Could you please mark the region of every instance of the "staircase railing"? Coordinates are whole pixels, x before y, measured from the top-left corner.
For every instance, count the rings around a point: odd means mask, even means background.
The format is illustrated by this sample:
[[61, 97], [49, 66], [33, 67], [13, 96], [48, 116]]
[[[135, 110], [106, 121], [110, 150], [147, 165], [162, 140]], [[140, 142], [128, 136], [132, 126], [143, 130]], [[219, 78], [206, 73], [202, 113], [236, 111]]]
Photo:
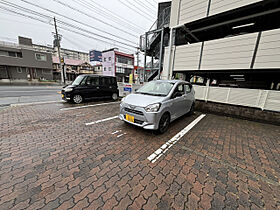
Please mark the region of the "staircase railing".
[[[170, 22], [171, 7], [167, 7], [161, 12], [157, 19], [150, 28], [148, 32], [148, 34], [153, 31], [157, 29], [161, 29], [161, 28], [169, 26]], [[151, 35], [148, 35], [147, 40], [146, 42], [146, 34], [140, 36], [140, 50], [142, 51], [149, 50], [151, 45], [155, 39], [156, 39], [159, 34], [158, 32], [156, 33], [151, 33]]]

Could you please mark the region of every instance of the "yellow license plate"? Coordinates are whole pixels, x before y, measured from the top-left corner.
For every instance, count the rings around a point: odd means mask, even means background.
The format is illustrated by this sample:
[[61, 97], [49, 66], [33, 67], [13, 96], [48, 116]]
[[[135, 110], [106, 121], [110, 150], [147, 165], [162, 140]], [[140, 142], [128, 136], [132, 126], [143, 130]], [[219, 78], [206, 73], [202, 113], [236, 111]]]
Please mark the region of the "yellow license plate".
[[126, 114], [126, 120], [134, 123], [134, 116], [133, 116]]

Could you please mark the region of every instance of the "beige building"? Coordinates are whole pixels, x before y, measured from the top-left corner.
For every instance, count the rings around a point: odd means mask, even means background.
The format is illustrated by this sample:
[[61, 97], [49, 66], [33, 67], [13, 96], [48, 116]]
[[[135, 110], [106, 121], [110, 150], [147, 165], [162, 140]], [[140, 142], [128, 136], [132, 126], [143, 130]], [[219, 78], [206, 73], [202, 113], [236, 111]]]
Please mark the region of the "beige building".
[[[163, 68], [161, 75], [162, 79], [169, 79], [173, 77], [178, 77], [190, 80], [195, 76], [202, 79], [204, 85], [208, 82], [218, 85], [234, 85], [237, 87], [242, 87], [268, 89], [278, 89], [280, 81], [280, 24], [278, 20], [280, 19], [280, 0], [221, 0], [172, 0], [171, 5], [171, 11], [169, 25], [164, 28], [164, 37], [168, 34], [168, 44], [163, 43], [164, 56], [162, 64]], [[155, 32], [147, 42], [151, 47], [158, 32]]]

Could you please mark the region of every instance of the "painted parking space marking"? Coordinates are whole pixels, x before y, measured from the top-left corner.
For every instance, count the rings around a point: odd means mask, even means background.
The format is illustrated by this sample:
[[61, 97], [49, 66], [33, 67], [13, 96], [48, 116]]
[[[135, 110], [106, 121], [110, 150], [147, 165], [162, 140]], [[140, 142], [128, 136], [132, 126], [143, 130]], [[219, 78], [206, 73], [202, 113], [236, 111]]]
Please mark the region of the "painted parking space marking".
[[59, 110], [61, 111], [65, 111], [70, 110], [81, 109], [91, 107], [101, 106], [105, 105], [116, 104], [121, 102], [108, 102], [110, 103], [105, 103], [97, 104], [82, 106], [75, 107], [63, 108]]
[[120, 130], [118, 130], [112, 133], [111, 134], [113, 135], [118, 133], [122, 131]]
[[116, 137], [119, 138], [127, 134], [125, 133], [121, 134]]
[[86, 123], [87, 126], [96, 124], [104, 122], [118, 118], [118, 116], [114, 116], [112, 117], [106, 118], [101, 120], [93, 121], [95, 122]]
[[207, 115], [203, 114], [198, 117], [182, 130], [178, 133], [172, 138], [164, 144], [152, 154], [151, 154], [147, 159], [153, 163], [155, 162], [165, 153], [175, 144], [186, 134], [199, 122]]

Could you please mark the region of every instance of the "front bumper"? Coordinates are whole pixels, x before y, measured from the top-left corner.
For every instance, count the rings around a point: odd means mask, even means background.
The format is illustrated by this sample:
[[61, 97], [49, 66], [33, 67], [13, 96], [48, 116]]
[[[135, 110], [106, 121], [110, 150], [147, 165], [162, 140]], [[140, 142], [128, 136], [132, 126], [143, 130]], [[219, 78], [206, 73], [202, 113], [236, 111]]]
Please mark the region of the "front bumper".
[[66, 93], [63, 91], [62, 90], [61, 95], [62, 99], [66, 101], [70, 101], [71, 100], [71, 96], [70, 93]]
[[[121, 104], [120, 106], [120, 110], [119, 119], [126, 122], [145, 129], [153, 130], [157, 130], [158, 128], [158, 123], [161, 117], [160, 112], [154, 113], [147, 113], [143, 107], [133, 107], [133, 109], [127, 104]], [[133, 122], [126, 120], [126, 116], [127, 114], [134, 117], [134, 122]]]

